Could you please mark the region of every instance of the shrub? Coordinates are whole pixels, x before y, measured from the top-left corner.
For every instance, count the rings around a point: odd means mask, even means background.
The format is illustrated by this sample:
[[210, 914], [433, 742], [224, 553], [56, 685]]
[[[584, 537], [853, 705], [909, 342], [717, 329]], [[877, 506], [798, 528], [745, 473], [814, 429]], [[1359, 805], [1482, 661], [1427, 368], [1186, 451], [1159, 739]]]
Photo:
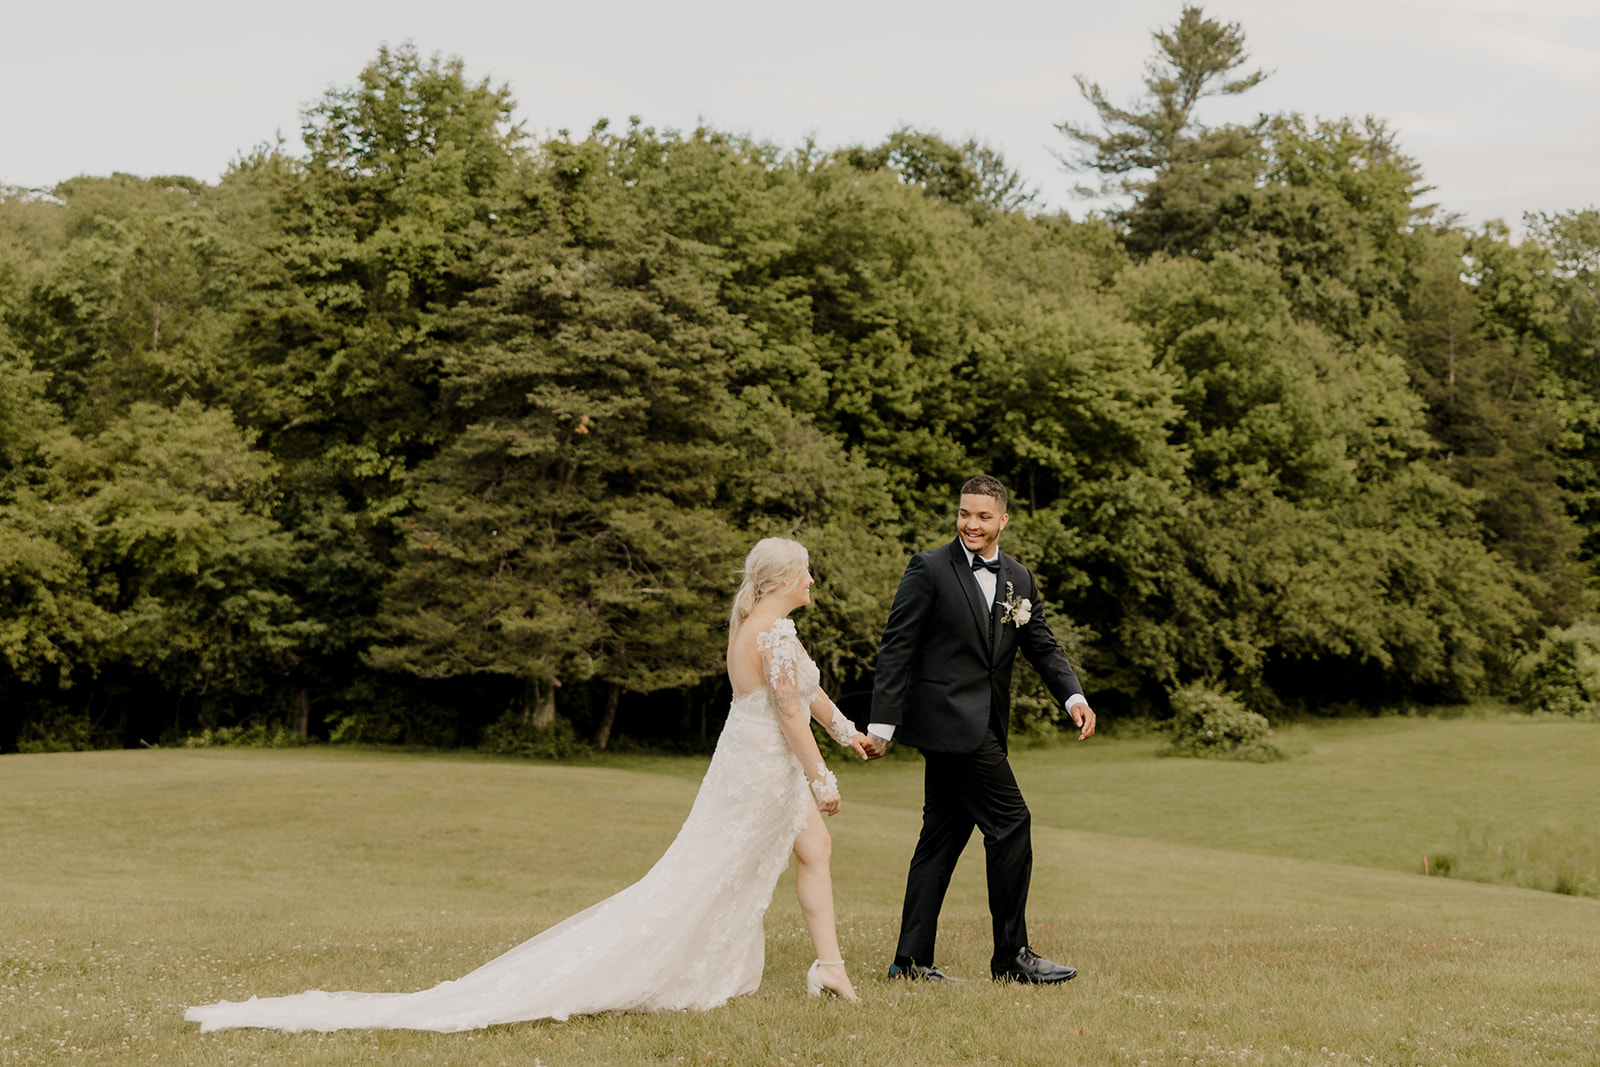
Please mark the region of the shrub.
[[330, 744], [397, 744], [403, 735], [403, 725], [396, 717], [379, 709], [357, 711], [338, 717], [332, 724], [329, 736]]
[[347, 709], [329, 716], [329, 741], [334, 744], [377, 745], [399, 745], [428, 748], [454, 748], [463, 743], [457, 728], [463, 716], [458, 709], [426, 698], [420, 694], [383, 686], [359, 685], [347, 690], [342, 701]]
[[562, 759], [589, 753], [589, 747], [576, 733], [571, 724], [559, 716], [548, 728], [538, 729], [524, 722], [522, 712], [511, 709], [485, 730], [479, 749], [490, 754], [545, 759]]
[[236, 726], [222, 726], [211, 729], [205, 729], [182, 738], [180, 745], [185, 748], [227, 747], [273, 748], [288, 748], [309, 744], [309, 740], [299, 736], [282, 723], [266, 724], [254, 722]]
[[103, 729], [86, 715], [59, 708], [50, 708], [38, 719], [24, 724], [17, 743], [18, 753], [46, 753], [84, 751], [121, 748], [120, 741], [113, 732]]
[[1191, 686], [1172, 693], [1171, 701], [1174, 714], [1170, 744], [1161, 750], [1162, 755], [1272, 762], [1286, 758], [1284, 753], [1273, 743], [1270, 725], [1265, 717], [1249, 710], [1237, 697], [1202, 686]]
[[[1032, 749], [1053, 747], [1070, 737], [1076, 738], [1077, 728], [1061, 702], [1057, 700], [1030, 665], [1021, 664], [1014, 677], [1010, 715], [1008, 745], [1018, 749]], [[1074, 662], [1082, 661], [1081, 643], [1074, 631], [1058, 634], [1068, 648], [1068, 653]], [[907, 748], [903, 746], [891, 746], [890, 751]]]
[[1593, 623], [1581, 622], [1566, 628], [1552, 628], [1535, 650], [1523, 658], [1517, 666], [1516, 679], [1519, 697], [1526, 704], [1535, 709], [1589, 721], [1600, 721], [1600, 627]]

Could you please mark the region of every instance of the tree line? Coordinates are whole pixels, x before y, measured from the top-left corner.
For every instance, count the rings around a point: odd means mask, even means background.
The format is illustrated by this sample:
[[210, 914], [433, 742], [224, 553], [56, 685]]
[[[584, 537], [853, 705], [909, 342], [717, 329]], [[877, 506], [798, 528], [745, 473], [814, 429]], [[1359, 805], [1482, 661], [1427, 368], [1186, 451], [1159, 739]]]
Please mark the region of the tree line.
[[[306, 111], [299, 145], [270, 144], [242, 156], [215, 185], [180, 177], [85, 177], [0, 198], [0, 748], [134, 744], [251, 725], [348, 741], [475, 744], [487, 737], [572, 735], [691, 741], [713, 734], [723, 700], [724, 611], [748, 544], [774, 533], [808, 544], [820, 590], [801, 632], [847, 709], [864, 718], [877, 639], [907, 554], [951, 537], [954, 486], [976, 471], [996, 474], [1014, 493], [1007, 548], [1039, 572], [1052, 617], [1104, 714], [1165, 715], [1171, 692], [1197, 683], [1233, 691], [1266, 714], [1505, 693], [1519, 656], [1588, 612], [1600, 535], [1600, 216], [1592, 209], [1529, 217], [1520, 241], [1500, 222], [1473, 228], [1429, 205], [1421, 171], [1380, 121], [1269, 114], [1248, 125], [1204, 125], [1203, 99], [1253, 90], [1241, 30], [1188, 9], [1156, 37], [1143, 100], [1122, 108], [1084, 81], [1098, 126], [1061, 125], [1063, 158], [1122, 193], [1121, 208], [1080, 221], [1038, 207], [1025, 179], [989, 148], [907, 128], [872, 146], [785, 149], [714, 129], [658, 130], [638, 121], [535, 142], [517, 122], [509, 88], [469, 78], [461, 60], [384, 47], [356, 80]], [[1046, 728], [1053, 712], [1027, 677], [1017, 707]]]

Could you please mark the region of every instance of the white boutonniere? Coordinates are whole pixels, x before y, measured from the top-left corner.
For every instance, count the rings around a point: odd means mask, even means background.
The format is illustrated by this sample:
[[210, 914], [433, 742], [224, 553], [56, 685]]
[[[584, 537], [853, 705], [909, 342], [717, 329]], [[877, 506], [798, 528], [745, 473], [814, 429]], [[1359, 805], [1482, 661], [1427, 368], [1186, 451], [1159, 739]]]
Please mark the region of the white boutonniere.
[[1018, 598], [1015, 594], [1013, 583], [1007, 581], [1001, 624], [1012, 624], [1018, 627], [1026, 625], [1031, 618], [1031, 601], [1026, 598]]

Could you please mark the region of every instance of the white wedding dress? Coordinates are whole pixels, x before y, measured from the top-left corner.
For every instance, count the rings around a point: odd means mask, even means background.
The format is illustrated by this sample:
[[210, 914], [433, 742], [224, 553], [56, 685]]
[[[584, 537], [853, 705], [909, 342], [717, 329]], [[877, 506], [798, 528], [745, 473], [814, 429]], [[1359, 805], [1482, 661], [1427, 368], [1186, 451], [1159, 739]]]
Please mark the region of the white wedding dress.
[[819, 672], [798, 641], [792, 621], [782, 618], [757, 638], [768, 685], [734, 700], [708, 770], [685, 823], [669, 849], [640, 881], [523, 943], [459, 979], [413, 993], [311, 992], [190, 1007], [184, 1015], [206, 1032], [241, 1026], [289, 1031], [379, 1028], [452, 1032], [536, 1019], [611, 1011], [707, 1010], [759, 988], [764, 962], [763, 916], [813, 804], [806, 778], [780, 731], [779, 715], [806, 711], [818, 686]]

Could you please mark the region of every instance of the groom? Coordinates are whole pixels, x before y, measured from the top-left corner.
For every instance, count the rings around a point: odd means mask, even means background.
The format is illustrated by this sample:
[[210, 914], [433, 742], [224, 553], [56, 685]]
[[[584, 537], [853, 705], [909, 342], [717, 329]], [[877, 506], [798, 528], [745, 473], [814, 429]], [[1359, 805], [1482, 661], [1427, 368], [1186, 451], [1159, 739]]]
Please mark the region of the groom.
[[1038, 983], [1065, 982], [1077, 971], [1042, 958], [1028, 946], [1025, 913], [1032, 861], [1029, 812], [1007, 760], [1011, 676], [1015, 655], [1020, 648], [1056, 699], [1063, 702], [1083, 741], [1094, 733], [1095, 718], [1061, 647], [1046, 623], [1033, 573], [998, 549], [998, 538], [1008, 522], [1006, 489], [995, 478], [980, 474], [961, 486], [956, 542], [912, 557], [893, 601], [878, 657], [868, 742], [870, 756], [881, 756], [897, 730], [901, 740], [920, 749], [925, 757], [924, 825], [910, 866], [898, 945], [889, 976], [936, 981], [952, 980], [933, 965], [938, 916], [954, 867], [975, 826], [984, 833], [994, 944], [991, 977]]

